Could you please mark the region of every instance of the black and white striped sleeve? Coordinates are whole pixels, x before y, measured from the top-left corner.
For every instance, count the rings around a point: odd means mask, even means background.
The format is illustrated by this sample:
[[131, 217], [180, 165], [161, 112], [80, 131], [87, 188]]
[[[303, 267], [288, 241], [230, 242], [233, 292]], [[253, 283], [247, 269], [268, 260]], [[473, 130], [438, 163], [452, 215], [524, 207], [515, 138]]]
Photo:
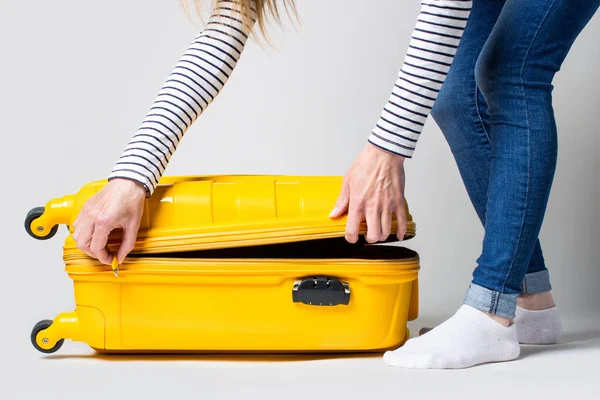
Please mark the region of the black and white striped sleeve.
[[460, 0], [422, 0], [420, 13], [401, 69], [389, 99], [383, 109], [380, 117], [368, 140], [373, 145], [389, 152], [408, 158], [412, 157], [421, 131], [448, 73], [471, 11], [472, 1]]
[[[123, 178], [136, 181], [145, 187], [149, 196], [153, 193], [179, 143], [186, 132], [217, 95], [232, 73], [248, 39], [247, 30], [243, 29], [242, 16], [231, 1], [220, 0], [202, 32], [196, 37], [175, 67], [158, 94], [156, 100], [109, 176], [109, 180], [116, 178]], [[255, 21], [256, 16], [253, 9], [251, 19]]]

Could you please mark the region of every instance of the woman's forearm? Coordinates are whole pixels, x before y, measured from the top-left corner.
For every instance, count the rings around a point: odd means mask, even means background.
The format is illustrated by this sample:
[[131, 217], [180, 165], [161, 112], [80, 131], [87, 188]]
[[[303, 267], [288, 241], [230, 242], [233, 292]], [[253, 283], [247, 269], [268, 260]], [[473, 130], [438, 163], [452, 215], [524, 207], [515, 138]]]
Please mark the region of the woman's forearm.
[[422, 0], [420, 13], [401, 69], [389, 99], [379, 119], [368, 140], [372, 144], [386, 151], [408, 158], [412, 157], [420, 134], [449, 70], [466, 25], [472, 5], [472, 1], [458, 0]]
[[[229, 1], [219, 1], [218, 5], [203, 31], [197, 36], [179, 61], [163, 86], [150, 110], [111, 173], [109, 179], [122, 178], [136, 181], [145, 187], [148, 195], [152, 194], [165, 170], [170, 159], [185, 133], [219, 93], [233, 71], [247, 41], [247, 35], [243, 28], [241, 15]], [[252, 14], [252, 22], [256, 18]]]

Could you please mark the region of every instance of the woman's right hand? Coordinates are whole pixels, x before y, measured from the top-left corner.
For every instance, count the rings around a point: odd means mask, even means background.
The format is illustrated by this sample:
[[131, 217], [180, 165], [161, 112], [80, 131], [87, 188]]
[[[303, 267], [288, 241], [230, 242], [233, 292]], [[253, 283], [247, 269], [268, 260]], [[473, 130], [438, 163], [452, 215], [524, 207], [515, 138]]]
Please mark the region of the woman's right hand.
[[134, 247], [141, 220], [146, 192], [142, 185], [128, 179], [113, 179], [99, 192], [87, 201], [73, 224], [73, 238], [81, 251], [105, 264], [110, 265], [114, 256], [107, 248], [108, 235], [115, 229], [123, 229], [123, 240], [117, 252], [117, 257], [120, 265]]

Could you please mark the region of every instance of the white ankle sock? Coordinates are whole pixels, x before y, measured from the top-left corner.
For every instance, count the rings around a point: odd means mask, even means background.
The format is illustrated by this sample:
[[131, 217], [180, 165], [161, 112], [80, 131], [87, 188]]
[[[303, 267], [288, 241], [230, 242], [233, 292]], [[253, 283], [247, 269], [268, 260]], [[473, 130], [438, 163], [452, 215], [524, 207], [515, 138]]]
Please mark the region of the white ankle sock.
[[528, 344], [551, 344], [560, 342], [563, 331], [559, 313], [557, 306], [544, 310], [528, 310], [517, 306], [515, 318], [516, 329], [519, 343]]
[[506, 361], [516, 359], [520, 353], [520, 349], [514, 324], [509, 327], [505, 327], [480, 311], [468, 305], [463, 305], [453, 316], [423, 336], [408, 340], [405, 345], [396, 350], [385, 352], [384, 361], [389, 366], [409, 368], [465, 368], [484, 363]]

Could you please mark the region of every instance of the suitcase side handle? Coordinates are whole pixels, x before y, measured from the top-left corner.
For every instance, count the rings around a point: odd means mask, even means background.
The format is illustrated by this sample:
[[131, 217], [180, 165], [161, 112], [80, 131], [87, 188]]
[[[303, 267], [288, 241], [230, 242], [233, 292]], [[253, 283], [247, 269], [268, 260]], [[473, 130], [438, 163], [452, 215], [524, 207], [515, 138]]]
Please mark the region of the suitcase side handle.
[[335, 278], [323, 276], [317, 276], [308, 278], [295, 282], [292, 292], [292, 298], [294, 303], [302, 303], [307, 305], [320, 306], [325, 306], [348, 305], [350, 298], [350, 289], [349, 284], [342, 282]]

